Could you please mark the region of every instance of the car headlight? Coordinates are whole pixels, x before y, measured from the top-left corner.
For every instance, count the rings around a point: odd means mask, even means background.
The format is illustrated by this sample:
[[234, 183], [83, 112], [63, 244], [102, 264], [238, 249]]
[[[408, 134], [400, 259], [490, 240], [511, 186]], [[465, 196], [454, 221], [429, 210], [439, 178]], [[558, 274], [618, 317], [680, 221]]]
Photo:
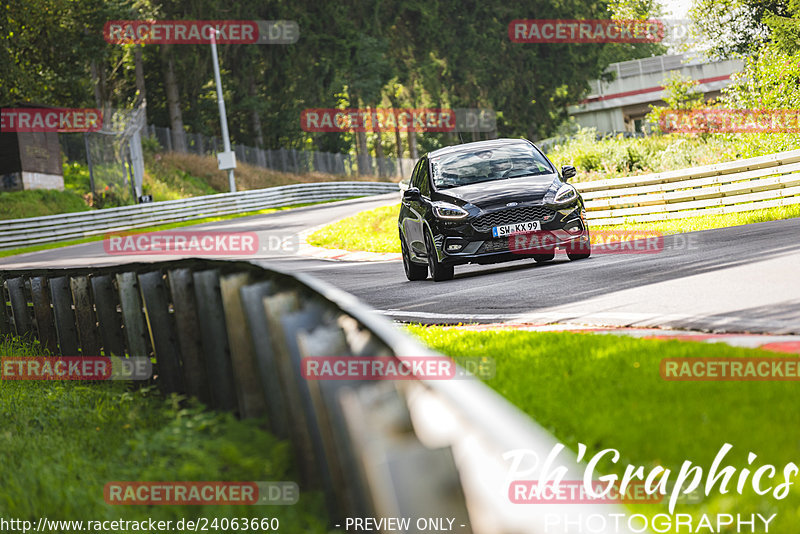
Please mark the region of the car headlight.
[[558, 190], [555, 195], [553, 200], [553, 204], [560, 205], [568, 205], [572, 203], [577, 200], [578, 196], [578, 192], [572, 185], [568, 184], [563, 184]]
[[437, 202], [433, 204], [434, 214], [441, 219], [447, 219], [451, 220], [464, 219], [469, 215], [467, 211], [456, 205], [444, 202]]

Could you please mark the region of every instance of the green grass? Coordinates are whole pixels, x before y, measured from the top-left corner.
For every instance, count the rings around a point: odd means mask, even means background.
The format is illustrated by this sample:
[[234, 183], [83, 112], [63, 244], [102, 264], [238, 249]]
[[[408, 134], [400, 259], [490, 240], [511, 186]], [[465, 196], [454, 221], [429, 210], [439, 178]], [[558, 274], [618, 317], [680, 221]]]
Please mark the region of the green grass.
[[68, 213], [85, 211], [90, 209], [79, 194], [69, 190], [64, 191], [44, 190], [33, 190], [6, 192], [0, 192], [0, 220], [16, 219], [49, 215], [59, 213]]
[[[104, 504], [103, 487], [109, 481], [291, 481], [297, 479], [288, 443], [277, 439], [265, 430], [265, 420], [238, 421], [231, 415], [206, 411], [199, 405], [173, 396], [166, 398], [151, 388], [134, 389], [122, 382], [93, 383], [46, 381], [1, 381], [0, 386], [0, 446], [4, 460], [0, 476], [0, 517], [34, 520], [43, 515], [50, 519], [81, 520], [145, 519], [166, 520], [205, 517], [249, 518], [278, 517], [283, 532], [327, 532], [327, 519], [321, 493], [302, 491], [299, 503], [289, 506], [116, 506]], [[3, 342], [0, 349], [3, 356], [30, 356], [42, 354], [38, 345], [28, 345], [15, 340]]]
[[[319, 247], [383, 253], [400, 253], [400, 247], [397, 226], [400, 204], [362, 212], [326, 226], [309, 236], [308, 243]], [[648, 231], [669, 234], [735, 226], [759, 222], [778, 220], [800, 217], [800, 205], [795, 205], [720, 215], [709, 215], [648, 223], [636, 223], [608, 226], [590, 226], [591, 231]]]
[[[601, 470], [621, 476], [627, 464], [645, 466], [645, 473], [658, 464], [673, 470], [673, 480], [683, 461], [689, 460], [707, 470], [720, 447], [727, 441], [734, 446], [723, 464], [743, 469], [750, 450], [759, 456], [753, 465], [774, 464], [781, 474], [784, 465], [800, 459], [800, 427], [795, 423], [800, 405], [797, 382], [673, 382], [660, 379], [659, 364], [663, 357], [776, 357], [777, 353], [712, 344], [640, 339], [624, 336], [572, 333], [543, 333], [515, 331], [466, 332], [450, 328], [413, 326], [408, 329], [435, 350], [456, 357], [492, 357], [496, 363], [496, 376], [485, 382], [543, 426], [574, 451], [581, 442], [588, 447], [587, 457], [609, 447], [621, 452], [619, 463], [603, 462]], [[735, 495], [735, 486], [726, 496], [713, 493], [700, 505], [678, 505], [677, 511], [698, 516], [703, 513], [779, 514], [770, 526], [770, 532], [794, 532], [800, 518], [800, 492], [795, 484], [786, 500], [757, 496], [751, 491]], [[665, 506], [636, 504], [632, 510], [648, 514], [665, 513]]]
[[397, 229], [397, 222], [399, 211], [399, 204], [364, 211], [333, 224], [328, 225], [309, 236], [306, 242], [316, 246], [349, 250], [361, 250], [375, 252], [400, 252], [400, 247]]

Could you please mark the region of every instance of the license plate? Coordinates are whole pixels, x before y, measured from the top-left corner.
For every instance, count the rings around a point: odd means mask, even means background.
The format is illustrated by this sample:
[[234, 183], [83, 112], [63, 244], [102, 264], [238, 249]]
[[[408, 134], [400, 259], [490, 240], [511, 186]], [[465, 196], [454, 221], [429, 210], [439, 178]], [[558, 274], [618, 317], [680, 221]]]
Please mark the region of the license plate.
[[501, 237], [508, 236], [520, 233], [524, 233], [541, 230], [541, 221], [538, 220], [532, 221], [500, 226], [493, 227], [492, 231], [493, 237]]

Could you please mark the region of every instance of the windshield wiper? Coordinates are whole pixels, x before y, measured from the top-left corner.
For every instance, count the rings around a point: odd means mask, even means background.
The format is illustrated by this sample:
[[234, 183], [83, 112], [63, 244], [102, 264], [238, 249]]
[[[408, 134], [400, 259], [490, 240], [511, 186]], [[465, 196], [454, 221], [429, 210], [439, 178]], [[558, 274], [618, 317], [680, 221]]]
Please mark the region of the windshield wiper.
[[529, 176], [534, 176], [538, 175], [551, 174], [546, 171], [538, 170], [531, 172], [528, 170], [524, 171], [520, 174], [515, 175], [511, 176], [507, 174], [513, 170], [512, 169], [501, 175], [501, 179], [508, 178], [513, 178]]

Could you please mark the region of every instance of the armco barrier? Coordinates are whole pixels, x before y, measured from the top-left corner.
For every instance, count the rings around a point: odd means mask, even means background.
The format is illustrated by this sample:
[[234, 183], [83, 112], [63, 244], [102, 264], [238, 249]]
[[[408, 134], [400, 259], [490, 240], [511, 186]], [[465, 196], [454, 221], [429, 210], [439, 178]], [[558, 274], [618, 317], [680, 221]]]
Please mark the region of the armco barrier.
[[729, 213], [800, 204], [800, 149], [741, 160], [640, 176], [576, 183], [576, 187], [586, 201], [587, 218], [594, 225], [607, 225], [656, 221]]
[[[588, 220], [595, 226], [656, 221], [739, 212], [800, 204], [800, 149], [736, 161], [639, 176], [575, 183], [585, 200]], [[335, 182], [290, 185], [253, 191], [230, 193], [87, 212], [4, 221], [0, 222], [0, 250], [42, 243], [50, 243], [161, 224], [250, 211], [293, 204], [389, 193], [400, 190], [400, 184], [375, 182]]]
[[[15, 335], [37, 339], [55, 355], [149, 357], [154, 360], [154, 383], [164, 391], [196, 396], [213, 409], [235, 411], [241, 418], [266, 416], [273, 434], [289, 440], [295, 454], [301, 490], [323, 490], [333, 527], [350, 517], [452, 518], [454, 533], [545, 533], [548, 514], [573, 517], [622, 512], [616, 505], [556, 504], [518, 505], [510, 502], [507, 452], [522, 449], [537, 452], [541, 464], [556, 443], [541, 427], [475, 378], [452, 380], [306, 380], [301, 373], [302, 358], [315, 356], [370, 357], [436, 356], [382, 317], [364, 307], [351, 296], [306, 276], [294, 276], [244, 261], [187, 260], [130, 264], [94, 269], [0, 270], [0, 336]], [[583, 470], [562, 452], [556, 462], [569, 470], [564, 479], [579, 479]], [[571, 521], [561, 533], [581, 533], [581, 521]]]
[[328, 182], [324, 183], [295, 184], [258, 190], [227, 193], [170, 201], [159, 202], [92, 211], [4, 221], [0, 221], [0, 250], [43, 243], [50, 243], [98, 235], [112, 231], [122, 231], [149, 226], [252, 211], [296, 204], [327, 201], [359, 196], [365, 196], [391, 193], [399, 190], [398, 184], [379, 182]]

